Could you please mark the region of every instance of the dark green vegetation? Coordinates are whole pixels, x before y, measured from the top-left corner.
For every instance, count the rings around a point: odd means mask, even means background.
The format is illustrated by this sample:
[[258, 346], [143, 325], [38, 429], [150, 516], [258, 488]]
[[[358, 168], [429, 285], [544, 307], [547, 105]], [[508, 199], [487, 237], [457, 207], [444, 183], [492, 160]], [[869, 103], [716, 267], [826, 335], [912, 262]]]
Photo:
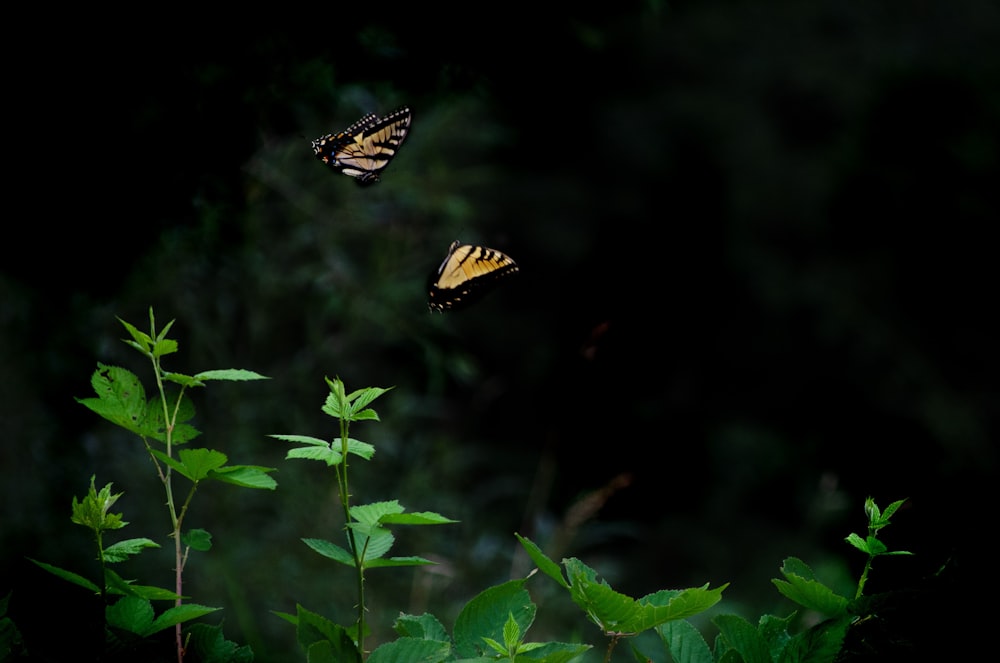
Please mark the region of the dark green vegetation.
[[[185, 16], [150, 29], [113, 31], [97, 16], [24, 23], [32, 48], [8, 59], [11, 207], [0, 269], [0, 469], [3, 473], [0, 595], [13, 588], [8, 613], [24, 615], [23, 592], [50, 592], [49, 621], [17, 620], [26, 640], [55, 623], [67, 625], [61, 645], [92, 629], [72, 620], [86, 601], [25, 557], [73, 569], [93, 543], [69, 521], [71, 499], [85, 494], [91, 476], [123, 493], [125, 518], [165, 548], [171, 525], [142, 447], [77, 403], [97, 362], [143, 370], [108, 322], [142, 320], [151, 305], [183, 345], [176, 372], [238, 366], [272, 378], [200, 392], [196, 420], [210, 446], [243, 463], [279, 468], [275, 492], [206, 487], [197, 523], [215, 534], [213, 553], [189, 571], [198, 603], [224, 607], [226, 635], [272, 661], [296, 646], [288, 625], [268, 611], [293, 611], [297, 601], [332, 617], [354, 606], [328, 598], [338, 580], [299, 540], [328, 533], [329, 487], [318, 468], [286, 467], [283, 446], [268, 433], [321, 430], [322, 375], [339, 375], [349, 384], [397, 385], [369, 439], [381, 453], [363, 477], [363, 503], [393, 497], [462, 522], [404, 534], [401, 549], [442, 562], [431, 571], [371, 576], [372, 627], [387, 630], [396, 611], [434, 612], [446, 625], [474, 594], [531, 568], [511, 533], [527, 535], [551, 556], [580, 558], [628, 595], [728, 582], [722, 610], [784, 614], [769, 580], [789, 555], [804, 559], [824, 578], [859, 578], [863, 565], [842, 542], [867, 494], [881, 504], [909, 496], [887, 538], [915, 555], [879, 563], [866, 591], [907, 588], [951, 594], [975, 583], [982, 520], [996, 476], [998, 329], [994, 317], [996, 246], [986, 235], [998, 216], [998, 16], [993, 2], [930, 2], [914, 7], [830, 3], [698, 3], [698, 9], [649, 5], [549, 19], [507, 6], [491, 15], [495, 30], [417, 30], [416, 10], [380, 13], [367, 6], [225, 23]], [[371, 111], [383, 113], [404, 103], [414, 108], [414, 130], [381, 182], [363, 191], [316, 162], [309, 142]], [[494, 246], [518, 259], [520, 278], [459, 316], [430, 316], [422, 288], [454, 239]], [[924, 652], [962, 638], [972, 616], [913, 600], [891, 606]], [[142, 582], [169, 584], [169, 564], [151, 549], [135, 559]], [[557, 624], [532, 639], [570, 639]]]

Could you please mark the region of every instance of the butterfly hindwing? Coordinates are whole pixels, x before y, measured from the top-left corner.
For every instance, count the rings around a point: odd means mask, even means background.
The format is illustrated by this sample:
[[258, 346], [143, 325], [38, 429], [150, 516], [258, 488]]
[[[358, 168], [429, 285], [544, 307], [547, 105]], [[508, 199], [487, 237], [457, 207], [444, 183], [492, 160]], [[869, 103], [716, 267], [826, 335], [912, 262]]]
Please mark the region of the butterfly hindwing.
[[335, 171], [353, 177], [360, 185], [368, 185], [379, 181], [380, 174], [394, 157], [409, 131], [413, 115], [408, 107], [403, 107], [379, 119], [373, 112], [367, 114], [344, 131], [324, 136], [313, 141], [312, 145], [316, 157]]
[[492, 289], [497, 282], [519, 271], [519, 267], [514, 260], [502, 252], [482, 246], [463, 244], [456, 240], [451, 245], [447, 255], [435, 274], [432, 275], [428, 289], [428, 305], [432, 311], [452, 310], [462, 308], [476, 301]]

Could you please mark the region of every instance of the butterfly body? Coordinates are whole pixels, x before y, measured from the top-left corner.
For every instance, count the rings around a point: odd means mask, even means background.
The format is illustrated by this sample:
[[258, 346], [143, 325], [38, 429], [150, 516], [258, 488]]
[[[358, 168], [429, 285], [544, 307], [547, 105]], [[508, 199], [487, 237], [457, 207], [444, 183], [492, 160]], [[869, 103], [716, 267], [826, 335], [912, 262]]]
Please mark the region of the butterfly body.
[[482, 246], [463, 244], [456, 240], [451, 245], [447, 255], [435, 274], [431, 278], [428, 290], [428, 305], [431, 310], [440, 312], [462, 308], [478, 300], [495, 286], [497, 282], [518, 272], [519, 268], [514, 260], [502, 252]]
[[412, 113], [408, 107], [403, 107], [381, 118], [372, 113], [368, 113], [344, 131], [323, 136], [313, 141], [312, 145], [316, 157], [336, 172], [352, 177], [359, 185], [369, 185], [380, 181], [380, 174], [394, 157], [408, 134], [412, 119]]

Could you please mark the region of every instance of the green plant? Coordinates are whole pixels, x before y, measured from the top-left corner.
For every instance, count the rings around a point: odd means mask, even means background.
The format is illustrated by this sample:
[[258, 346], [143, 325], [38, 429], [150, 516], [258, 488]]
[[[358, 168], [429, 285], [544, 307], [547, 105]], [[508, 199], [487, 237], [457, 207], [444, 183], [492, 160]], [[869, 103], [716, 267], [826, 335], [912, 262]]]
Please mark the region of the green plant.
[[865, 539], [852, 532], [845, 540], [869, 556], [853, 599], [839, 594], [818, 580], [810, 567], [796, 556], [785, 559], [780, 570], [784, 578], [771, 580], [781, 594], [804, 609], [823, 618], [805, 630], [794, 631], [798, 616], [797, 611], [785, 617], [766, 614], [760, 617], [756, 625], [741, 616], [730, 614], [717, 615], [711, 622], [720, 630], [713, 652], [695, 628], [686, 622], [673, 622], [657, 627], [665, 648], [677, 659], [695, 663], [713, 663], [718, 660], [727, 663], [818, 663], [842, 660], [845, 636], [851, 627], [864, 621], [872, 604], [862, 593], [873, 558], [882, 555], [909, 555], [904, 551], [890, 552], [885, 544], [876, 537], [877, 532], [889, 524], [890, 518], [906, 500], [891, 503], [883, 514], [870, 496], [865, 503], [865, 512], [868, 518], [868, 535]]
[[[177, 660], [182, 661], [192, 637], [196, 647], [219, 642], [220, 635], [198, 627], [188, 632], [188, 640], [182, 634], [182, 624], [219, 609], [183, 602], [183, 572], [192, 551], [209, 551], [212, 535], [204, 529], [183, 530], [183, 525], [200, 484], [212, 480], [247, 488], [274, 489], [277, 484], [268, 474], [274, 469], [248, 465], [227, 465], [227, 455], [209, 448], [180, 448], [200, 434], [190, 423], [195, 411], [185, 391], [216, 380], [240, 381], [266, 379], [253, 371], [234, 369], [205, 371], [191, 376], [164, 370], [160, 359], [178, 350], [177, 341], [167, 337], [173, 320], [157, 333], [153, 310], [149, 311], [149, 334], [120, 319], [131, 338], [123, 341], [150, 360], [156, 383], [156, 394], [147, 400], [144, 386], [133, 373], [123, 368], [99, 364], [90, 381], [97, 397], [77, 399], [83, 406], [141, 438], [165, 491], [173, 545], [174, 589], [133, 584], [108, 567], [159, 545], [149, 538], [129, 539], [104, 547], [104, 533], [126, 526], [121, 514], [109, 511], [122, 494], [112, 494], [110, 482], [97, 492], [92, 476], [87, 495], [72, 504], [72, 521], [89, 529], [94, 536], [101, 577], [95, 582], [70, 571], [34, 560], [41, 568], [98, 594], [105, 606], [104, 623], [108, 646], [118, 642], [120, 636], [144, 638], [174, 625]], [[233, 651], [233, 656], [217, 660], [247, 660], [248, 652], [222, 642], [220, 651]], [[156, 616], [150, 601], [171, 599], [175, 606]], [[173, 475], [182, 475], [191, 483], [181, 500]]]
[[[484, 590], [462, 607], [451, 636], [434, 615], [400, 615], [393, 627], [400, 637], [367, 653], [362, 645], [366, 634], [364, 582], [365, 569], [431, 564], [420, 557], [385, 557], [394, 541], [388, 525], [431, 525], [455, 522], [433, 512], [407, 514], [396, 500], [361, 506], [350, 505], [348, 460], [352, 455], [369, 461], [374, 456], [374, 447], [349, 436], [350, 422], [379, 419], [368, 405], [389, 390], [381, 388], [369, 388], [347, 393], [340, 379], [326, 380], [330, 390], [322, 410], [339, 421], [339, 437], [331, 441], [299, 435], [271, 435], [301, 445], [289, 451], [286, 457], [322, 461], [335, 470], [348, 548], [323, 539], [303, 539], [312, 550], [355, 570], [358, 612], [355, 622], [347, 628], [298, 605], [296, 614], [276, 613], [297, 626], [297, 636], [310, 662], [356, 662], [492, 660], [561, 663], [577, 658], [591, 648], [585, 643], [529, 642], [525, 639], [537, 611], [525, 587], [529, 578], [517, 579]], [[533, 542], [518, 535], [519, 541], [542, 571], [556, 580], [609, 640], [604, 660], [609, 660], [618, 641], [704, 610], [717, 603], [725, 586], [712, 590], [705, 587], [656, 593], [637, 600], [613, 591], [595, 572], [577, 559], [563, 560], [567, 576]]]
[[[379, 420], [377, 413], [369, 405], [390, 389], [368, 388], [346, 393], [342, 380], [326, 378], [330, 391], [321, 409], [339, 421], [339, 436], [330, 441], [307, 436], [274, 434], [270, 437], [303, 445], [289, 450], [286, 458], [320, 461], [333, 468], [337, 483], [339, 500], [344, 515], [347, 549], [325, 539], [308, 538], [303, 540], [308, 546], [323, 556], [354, 569], [357, 594], [357, 617], [353, 626], [346, 628], [328, 622], [298, 606], [298, 615], [277, 614], [298, 625], [299, 639], [310, 653], [310, 660], [327, 652], [338, 660], [359, 659], [366, 633], [365, 573], [368, 569], [433, 564], [428, 560], [418, 557], [386, 557], [395, 540], [389, 525], [436, 525], [455, 522], [436, 513], [429, 512], [409, 513], [395, 500], [363, 505], [352, 505], [349, 478], [349, 459], [352, 455], [369, 461], [376, 451], [372, 445], [349, 437], [350, 423]], [[313, 630], [327, 637], [313, 641]]]

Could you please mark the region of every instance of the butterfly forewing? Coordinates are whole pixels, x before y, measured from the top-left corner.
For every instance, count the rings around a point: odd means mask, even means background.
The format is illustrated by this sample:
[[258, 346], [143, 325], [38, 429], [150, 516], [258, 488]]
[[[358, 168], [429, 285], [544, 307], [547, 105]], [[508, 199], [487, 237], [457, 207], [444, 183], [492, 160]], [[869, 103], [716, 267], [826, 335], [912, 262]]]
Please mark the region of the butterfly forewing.
[[462, 308], [476, 301], [486, 294], [501, 280], [517, 272], [519, 268], [514, 260], [502, 252], [482, 246], [463, 244], [456, 240], [450, 247], [447, 256], [431, 279], [428, 291], [428, 305], [432, 311], [441, 311]]
[[343, 132], [327, 135], [313, 141], [312, 145], [317, 158], [334, 170], [354, 178], [360, 184], [371, 184], [379, 181], [380, 174], [394, 157], [409, 131], [413, 115], [408, 107], [403, 107], [382, 118], [370, 112]]

